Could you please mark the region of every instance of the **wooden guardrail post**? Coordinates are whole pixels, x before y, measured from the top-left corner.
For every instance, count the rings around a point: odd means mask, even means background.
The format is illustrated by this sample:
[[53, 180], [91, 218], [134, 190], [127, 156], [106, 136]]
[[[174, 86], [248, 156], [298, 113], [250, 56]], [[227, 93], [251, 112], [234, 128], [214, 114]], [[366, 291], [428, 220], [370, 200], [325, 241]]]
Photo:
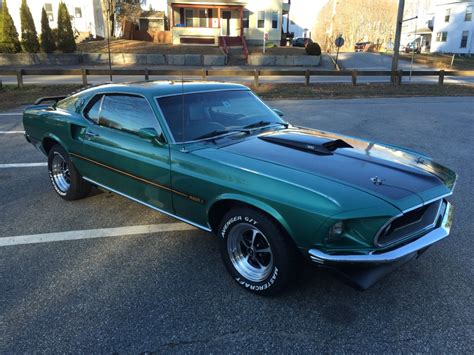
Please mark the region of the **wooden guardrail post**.
[[23, 69], [18, 69], [17, 72], [17, 84], [18, 88], [23, 88], [24, 84], [23, 86]]
[[305, 70], [305, 84], [307, 87], [310, 83], [310, 72], [307, 68], [307, 70]]
[[397, 84], [400, 85], [402, 84], [403, 70], [399, 70], [397, 76]]
[[202, 80], [205, 81], [207, 80], [207, 70], [206, 68], [202, 68]]
[[444, 80], [445, 72], [444, 70], [440, 70], [439, 73], [439, 78], [438, 83], [439, 85], [443, 85], [444, 84]]
[[357, 71], [355, 70], [353, 70], [351, 74], [352, 84], [354, 86], [358, 85], [357, 84]]
[[254, 86], [257, 87], [258, 87], [259, 83], [259, 71], [256, 69], [254, 69]]
[[87, 86], [88, 85], [87, 78], [87, 69], [85, 68], [81, 68], [81, 72], [82, 78], [83, 86]]

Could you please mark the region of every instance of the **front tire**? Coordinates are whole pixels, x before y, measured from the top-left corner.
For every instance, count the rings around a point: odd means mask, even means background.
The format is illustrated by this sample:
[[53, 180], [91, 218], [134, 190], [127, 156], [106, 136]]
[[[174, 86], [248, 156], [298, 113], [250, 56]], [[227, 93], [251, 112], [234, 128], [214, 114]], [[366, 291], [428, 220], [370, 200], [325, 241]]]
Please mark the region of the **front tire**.
[[262, 295], [274, 295], [282, 291], [290, 281], [294, 273], [296, 254], [295, 248], [280, 226], [269, 217], [261, 212], [248, 208], [238, 208], [230, 211], [225, 215], [218, 229], [219, 248], [222, 258], [227, 269], [235, 281], [241, 286], [251, 292]]
[[65, 149], [59, 145], [54, 145], [50, 150], [48, 154], [48, 171], [50, 180], [54, 189], [59, 196], [66, 200], [77, 200], [85, 197], [91, 192], [91, 184], [84, 180], [79, 173], [78, 173]]

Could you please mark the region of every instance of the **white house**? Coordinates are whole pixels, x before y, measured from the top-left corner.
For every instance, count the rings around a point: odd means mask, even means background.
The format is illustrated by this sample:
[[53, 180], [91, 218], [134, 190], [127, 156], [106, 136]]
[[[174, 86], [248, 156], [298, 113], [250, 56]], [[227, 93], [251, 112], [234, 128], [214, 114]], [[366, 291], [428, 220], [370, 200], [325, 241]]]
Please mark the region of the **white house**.
[[405, 2], [405, 7], [402, 26], [401, 45], [405, 46], [410, 43], [415, 41], [423, 52], [430, 52], [432, 40], [432, 33], [435, 14], [436, 0], [410, 0]]
[[474, 1], [458, 0], [454, 0], [446, 1], [439, 1], [436, 8], [433, 30], [433, 36], [431, 48], [431, 52], [453, 53], [460, 54], [471, 54], [474, 50], [474, 20], [473, 15], [474, 5]]
[[[41, 16], [43, 6], [49, 18], [49, 24], [51, 28], [56, 28], [59, 3], [62, 2], [66, 4], [70, 15], [73, 29], [82, 34], [86, 35], [90, 34], [94, 37], [98, 36], [105, 37], [106, 28], [104, 24], [102, 5], [100, 0], [26, 0], [34, 20], [37, 33], [41, 34]], [[21, 31], [20, 12], [21, 0], [7, 0], [7, 7], [19, 34]]]
[[290, 6], [288, 2], [283, 0], [168, 0], [168, 13], [173, 40], [173, 44], [200, 44], [217, 45], [221, 37], [232, 39], [245, 37], [247, 43], [254, 44], [262, 43], [265, 37], [268, 42], [279, 44], [282, 37], [282, 17], [287, 14]]
[[329, 0], [319, 0], [315, 1], [301, 0], [291, 0], [291, 9], [288, 16], [283, 16], [283, 31], [293, 33], [295, 37], [311, 37], [311, 33], [315, 26], [320, 10], [327, 4]]

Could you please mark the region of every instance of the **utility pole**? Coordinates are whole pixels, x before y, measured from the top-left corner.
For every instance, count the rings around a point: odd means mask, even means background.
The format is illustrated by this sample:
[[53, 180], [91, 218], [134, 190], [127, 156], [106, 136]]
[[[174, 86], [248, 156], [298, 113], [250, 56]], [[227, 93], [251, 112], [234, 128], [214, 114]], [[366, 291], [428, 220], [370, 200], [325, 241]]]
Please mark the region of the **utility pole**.
[[333, 44], [332, 43], [332, 39], [334, 23], [335, 18], [336, 14], [336, 12], [337, 0], [333, 0], [333, 6], [331, 20], [330, 28], [329, 33], [329, 43]]
[[[401, 36], [403, 17], [404, 12], [405, 0], [399, 0], [396, 28], [394, 47], [394, 51], [393, 56], [391, 69], [392, 73], [397, 71], [398, 69], [399, 51]], [[394, 75], [391, 76], [393, 83], [395, 80]]]

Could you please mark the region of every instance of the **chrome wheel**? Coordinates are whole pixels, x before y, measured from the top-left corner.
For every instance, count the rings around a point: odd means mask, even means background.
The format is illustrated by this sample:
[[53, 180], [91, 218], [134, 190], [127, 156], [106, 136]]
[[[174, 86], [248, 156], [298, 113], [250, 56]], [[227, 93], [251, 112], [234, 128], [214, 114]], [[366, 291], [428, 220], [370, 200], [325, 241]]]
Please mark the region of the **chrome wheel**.
[[273, 255], [270, 244], [265, 236], [259, 229], [252, 225], [247, 223], [240, 223], [232, 228], [229, 232], [227, 243], [227, 252], [234, 267], [239, 274], [251, 281], [256, 282], [262, 282], [269, 276], [273, 268]]
[[68, 164], [64, 157], [60, 154], [58, 152], [54, 152], [54, 156], [52, 160], [51, 167], [51, 175], [54, 183], [59, 190], [63, 193], [67, 193], [70, 187], [71, 183], [71, 178], [69, 169]]

